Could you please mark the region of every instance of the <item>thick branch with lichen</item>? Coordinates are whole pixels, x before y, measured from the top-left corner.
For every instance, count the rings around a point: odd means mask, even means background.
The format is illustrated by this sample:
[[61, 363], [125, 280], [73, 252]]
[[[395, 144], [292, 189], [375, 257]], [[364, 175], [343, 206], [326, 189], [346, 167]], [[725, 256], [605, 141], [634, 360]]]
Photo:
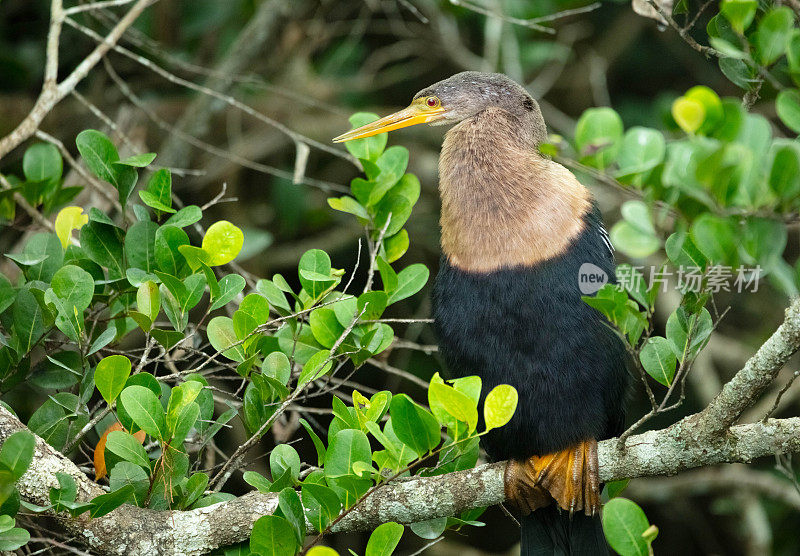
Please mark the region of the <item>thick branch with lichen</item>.
[[[151, 555], [202, 554], [218, 547], [247, 540], [252, 524], [261, 516], [273, 513], [278, 505], [277, 495], [253, 492], [230, 501], [190, 511], [156, 511], [126, 505], [99, 519], [59, 517], [64, 527], [80, 538], [94, 550], [102, 554]], [[663, 430], [651, 431], [628, 438], [623, 449], [614, 439], [599, 443], [600, 477], [602, 481], [648, 476], [671, 475], [687, 469], [729, 462], [747, 462], [770, 454], [800, 452], [800, 417], [732, 427], [726, 434], [711, 442], [701, 437], [687, 436], [687, 418]], [[503, 477], [504, 463], [482, 465], [474, 469], [432, 477], [415, 478], [384, 485], [334, 527], [335, 531], [369, 530], [386, 521], [408, 523], [455, 515], [470, 509], [497, 504], [504, 501]], [[78, 487], [80, 500], [88, 500], [104, 492], [67, 458], [38, 438], [34, 460], [29, 470], [17, 484], [21, 495], [30, 502], [47, 505], [49, 487], [58, 485], [55, 473], [64, 471], [74, 478]], [[0, 439], [4, 439], [25, 426], [5, 408], [0, 407]]]

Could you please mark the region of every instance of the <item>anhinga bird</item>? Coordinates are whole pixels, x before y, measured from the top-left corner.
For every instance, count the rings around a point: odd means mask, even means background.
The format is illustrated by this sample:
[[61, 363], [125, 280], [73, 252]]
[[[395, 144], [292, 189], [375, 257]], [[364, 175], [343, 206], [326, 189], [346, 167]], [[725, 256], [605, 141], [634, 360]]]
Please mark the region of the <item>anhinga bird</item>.
[[513, 385], [519, 393], [518, 410], [508, 425], [490, 432], [483, 440], [486, 451], [494, 460], [509, 460], [505, 475], [506, 496], [527, 516], [522, 521], [522, 554], [595, 554], [608, 552], [598, 518], [600, 487], [598, 479], [597, 440], [621, 434], [624, 417], [623, 402], [628, 378], [625, 349], [599, 313], [581, 300], [579, 269], [586, 262], [601, 268], [613, 281], [614, 257], [597, 208], [588, 190], [565, 168], [540, 154], [538, 146], [546, 139], [546, 127], [538, 105], [523, 87], [501, 74], [463, 72], [418, 91], [407, 108], [335, 138], [343, 142], [422, 123], [457, 124], [446, 133], [439, 160], [442, 259], [433, 294], [435, 321], [442, 351], [451, 373], [458, 376], [479, 375], [487, 392], [502, 382]]

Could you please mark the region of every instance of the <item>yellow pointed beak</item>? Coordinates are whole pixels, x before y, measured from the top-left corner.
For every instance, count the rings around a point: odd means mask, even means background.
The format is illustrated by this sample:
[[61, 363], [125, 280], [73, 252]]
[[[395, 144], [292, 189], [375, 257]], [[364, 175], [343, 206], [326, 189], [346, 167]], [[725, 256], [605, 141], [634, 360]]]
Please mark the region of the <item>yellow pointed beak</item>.
[[442, 107], [428, 108], [419, 98], [407, 108], [343, 134], [333, 139], [336, 143], [368, 137], [406, 127], [423, 123], [429, 123], [443, 118], [445, 111]]

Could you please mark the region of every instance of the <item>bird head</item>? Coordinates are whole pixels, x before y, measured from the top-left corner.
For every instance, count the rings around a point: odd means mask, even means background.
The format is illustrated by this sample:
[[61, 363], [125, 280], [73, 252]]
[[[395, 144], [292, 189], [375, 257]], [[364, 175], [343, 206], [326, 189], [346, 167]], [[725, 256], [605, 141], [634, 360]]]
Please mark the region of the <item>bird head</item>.
[[429, 86], [415, 94], [409, 106], [397, 112], [336, 137], [333, 142], [341, 142], [366, 137], [422, 123], [437, 125], [454, 124], [473, 117], [490, 107], [499, 107], [515, 115], [528, 116], [541, 120], [541, 114], [537, 103], [524, 88], [503, 74], [475, 72], [459, 73]]

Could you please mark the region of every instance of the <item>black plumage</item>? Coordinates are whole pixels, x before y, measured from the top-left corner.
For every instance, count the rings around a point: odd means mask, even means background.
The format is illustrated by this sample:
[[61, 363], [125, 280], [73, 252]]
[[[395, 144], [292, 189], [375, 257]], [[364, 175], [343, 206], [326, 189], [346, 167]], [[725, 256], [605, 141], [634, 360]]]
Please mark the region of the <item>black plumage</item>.
[[484, 439], [485, 450], [494, 460], [521, 459], [561, 450], [588, 438], [603, 439], [620, 434], [624, 419], [623, 400], [627, 374], [624, 346], [605, 324], [602, 315], [582, 301], [579, 286], [579, 269], [583, 263], [592, 263], [614, 278], [614, 261], [604, 241], [599, 214], [596, 208], [584, 217], [587, 226], [562, 255], [528, 267], [511, 268], [484, 273], [466, 272], [452, 266], [444, 255], [433, 290], [433, 312], [441, 349], [450, 372], [455, 376], [479, 375], [483, 382], [483, 397], [495, 386], [505, 383], [515, 386], [519, 395], [518, 410], [508, 425], [490, 432]]

